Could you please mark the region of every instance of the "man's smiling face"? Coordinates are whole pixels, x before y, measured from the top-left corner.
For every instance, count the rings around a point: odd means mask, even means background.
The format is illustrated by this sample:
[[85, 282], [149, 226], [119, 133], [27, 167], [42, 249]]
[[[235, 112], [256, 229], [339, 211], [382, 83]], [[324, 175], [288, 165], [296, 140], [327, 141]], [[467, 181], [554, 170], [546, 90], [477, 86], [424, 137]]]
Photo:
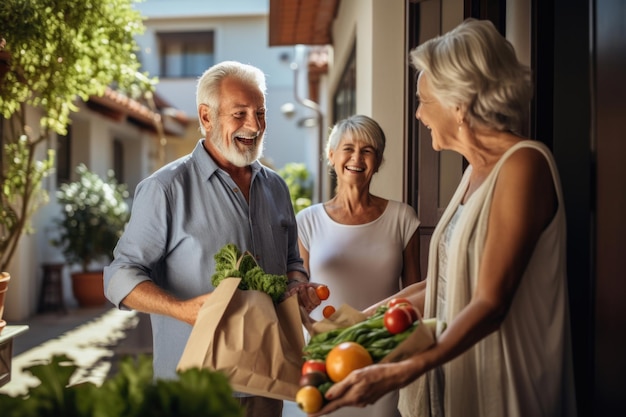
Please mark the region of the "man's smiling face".
[[232, 78], [225, 78], [222, 82], [220, 88], [220, 107], [217, 115], [208, 133], [208, 139], [228, 162], [239, 167], [250, 165], [262, 155], [264, 133], [266, 128], [265, 111], [265, 99], [263, 93], [255, 86], [244, 83]]

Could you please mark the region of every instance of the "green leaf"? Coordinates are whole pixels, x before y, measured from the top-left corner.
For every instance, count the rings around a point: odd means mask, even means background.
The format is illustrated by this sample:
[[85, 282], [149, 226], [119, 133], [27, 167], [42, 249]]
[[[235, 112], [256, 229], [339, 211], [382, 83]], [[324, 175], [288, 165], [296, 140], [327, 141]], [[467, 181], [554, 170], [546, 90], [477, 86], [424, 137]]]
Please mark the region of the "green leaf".
[[67, 389], [71, 377], [78, 368], [70, 358], [64, 355], [59, 356], [54, 356], [49, 363], [42, 363], [31, 366], [25, 369], [42, 382], [35, 387], [31, 388], [27, 396], [27, 402], [32, 404], [31, 411], [36, 412], [37, 417], [58, 416], [62, 415], [69, 417], [82, 415], [76, 410], [77, 400], [77, 394], [81, 392], [89, 389], [90, 384], [78, 386], [71, 390]]
[[233, 392], [228, 383], [227, 379], [223, 374], [202, 369], [189, 369], [179, 373], [179, 380], [157, 380], [156, 390], [150, 392], [152, 399], [143, 403], [147, 407], [142, 410], [142, 415], [149, 416], [205, 417], [236, 417], [243, 416], [242, 409], [237, 400], [232, 396]]
[[278, 170], [278, 173], [285, 181], [289, 190], [292, 203], [294, 210], [296, 213], [312, 204], [313, 183], [305, 164], [291, 162], [293, 163], [287, 163], [282, 169]]
[[120, 417], [239, 417], [243, 416], [243, 409], [235, 398], [227, 379], [223, 374], [206, 369], [192, 369], [179, 373], [179, 379], [153, 381], [152, 360], [147, 354], [134, 357], [129, 356], [121, 359], [116, 375], [104, 381], [101, 387], [89, 383], [68, 386], [71, 375], [78, 368], [67, 356], [56, 356], [48, 363], [35, 365], [27, 369], [41, 380], [41, 384], [22, 396], [16, 397], [0, 394], [0, 409], [3, 415], [14, 417]]
[[91, 261], [99, 258], [112, 259], [113, 250], [122, 233], [130, 215], [130, 209], [125, 200], [129, 196], [126, 184], [118, 184], [112, 171], [109, 171], [106, 180], [91, 171], [83, 164], [79, 164], [76, 169], [79, 179], [73, 182], [62, 184], [57, 192], [57, 200], [61, 204], [63, 217], [57, 220], [60, 230], [59, 237], [51, 242], [55, 246], [60, 247], [69, 263], [81, 265], [85, 272]]

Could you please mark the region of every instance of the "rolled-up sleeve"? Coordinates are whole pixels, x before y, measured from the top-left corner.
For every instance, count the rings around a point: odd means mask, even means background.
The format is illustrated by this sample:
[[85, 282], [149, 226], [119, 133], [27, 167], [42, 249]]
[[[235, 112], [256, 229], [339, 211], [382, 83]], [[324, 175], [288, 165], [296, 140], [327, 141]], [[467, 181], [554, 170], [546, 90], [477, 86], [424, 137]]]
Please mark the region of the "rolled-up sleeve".
[[124, 308], [122, 301], [139, 283], [152, 279], [152, 271], [162, 259], [167, 248], [168, 200], [163, 186], [155, 179], [150, 177], [140, 183], [137, 188], [132, 206], [131, 218], [114, 251], [114, 260], [110, 265], [104, 268], [104, 285], [106, 298], [119, 308]]
[[299, 252], [298, 241], [298, 230], [295, 215], [291, 213], [292, 224], [289, 228], [288, 232], [289, 238], [288, 259], [287, 268], [287, 272], [298, 271], [302, 273], [306, 276], [309, 276], [308, 272], [304, 266], [303, 261], [301, 257]]

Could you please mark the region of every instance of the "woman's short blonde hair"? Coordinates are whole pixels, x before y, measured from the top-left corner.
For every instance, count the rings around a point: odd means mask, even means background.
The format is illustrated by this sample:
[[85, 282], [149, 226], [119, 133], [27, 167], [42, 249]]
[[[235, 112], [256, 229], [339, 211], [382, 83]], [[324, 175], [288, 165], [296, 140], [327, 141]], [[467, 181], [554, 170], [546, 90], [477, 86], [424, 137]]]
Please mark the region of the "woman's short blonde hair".
[[529, 109], [529, 102], [532, 96], [532, 87], [530, 69], [518, 61], [512, 44], [501, 35], [490, 21], [469, 18], [446, 34], [429, 40], [412, 50], [410, 54], [411, 63], [419, 71], [426, 73], [434, 96], [446, 107], [465, 109], [465, 121], [471, 126], [477, 122], [498, 130], [518, 131]]
[[379, 166], [382, 164], [386, 141], [386, 138], [383, 130], [375, 120], [365, 115], [353, 115], [336, 123], [331, 130], [326, 146], [325, 153], [329, 166], [330, 166], [329, 156], [330, 152], [336, 150], [343, 138], [349, 138], [373, 147], [376, 153]]

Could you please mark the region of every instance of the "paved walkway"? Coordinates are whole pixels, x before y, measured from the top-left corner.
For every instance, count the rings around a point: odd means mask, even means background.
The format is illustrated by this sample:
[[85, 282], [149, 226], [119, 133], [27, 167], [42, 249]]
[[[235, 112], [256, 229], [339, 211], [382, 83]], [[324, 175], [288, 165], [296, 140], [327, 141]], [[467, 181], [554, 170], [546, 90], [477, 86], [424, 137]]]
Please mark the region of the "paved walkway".
[[[89, 381], [99, 385], [110, 374], [115, 371], [117, 359], [128, 354], [151, 353], [152, 336], [148, 316], [140, 313], [119, 310], [109, 305], [101, 308], [70, 310], [68, 314], [50, 313], [34, 317], [26, 322], [13, 324], [29, 324], [29, 330], [15, 339], [14, 343], [11, 382], [0, 388], [0, 392], [14, 396], [26, 392], [29, 387], [40, 382], [29, 373], [22, 370], [26, 367], [49, 360], [54, 354], [65, 354], [73, 359], [81, 369], [73, 376], [72, 383]], [[305, 417], [293, 402], [285, 402], [283, 417]]]
[[25, 393], [29, 387], [37, 385], [39, 380], [23, 369], [31, 365], [48, 361], [54, 354], [64, 354], [73, 359], [80, 368], [72, 378], [71, 383], [76, 383], [88, 381], [100, 385], [109, 373], [114, 347], [126, 336], [126, 332], [136, 326], [138, 322], [137, 312], [126, 312], [111, 308], [107, 311], [101, 312], [98, 316], [59, 335], [20, 353], [24, 343], [63, 327], [73, 320], [69, 317], [58, 317], [58, 323], [47, 322], [53, 318], [47, 316], [29, 323], [29, 330], [15, 339], [15, 349], [12, 362], [12, 370], [11, 381], [0, 389], [0, 392], [14, 396]]

